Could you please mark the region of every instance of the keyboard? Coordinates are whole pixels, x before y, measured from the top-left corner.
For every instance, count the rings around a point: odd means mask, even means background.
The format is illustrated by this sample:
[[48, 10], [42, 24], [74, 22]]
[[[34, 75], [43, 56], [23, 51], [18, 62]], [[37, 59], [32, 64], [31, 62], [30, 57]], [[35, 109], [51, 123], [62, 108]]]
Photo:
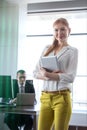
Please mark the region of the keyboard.
[[16, 104], [9, 103], [7, 102], [8, 103], [4, 102], [0, 102], [0, 108], [7, 108], [12, 107], [16, 107]]

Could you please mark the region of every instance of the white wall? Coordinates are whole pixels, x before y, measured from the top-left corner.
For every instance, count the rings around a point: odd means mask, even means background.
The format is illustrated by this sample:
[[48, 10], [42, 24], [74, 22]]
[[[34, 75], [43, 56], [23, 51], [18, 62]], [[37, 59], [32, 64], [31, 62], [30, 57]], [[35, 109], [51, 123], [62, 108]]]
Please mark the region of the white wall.
[[0, 0], [0, 75], [12, 75], [14, 78], [15, 74], [15, 73], [17, 69], [17, 62], [18, 46], [18, 22], [19, 10], [17, 5], [7, 4], [9, 3], [4, 2], [4, 0], [3, 1], [3, 2]]
[[[25, 64], [24, 63], [23, 55], [25, 55], [24, 52], [24, 50], [22, 50], [22, 47], [25, 46], [26, 42], [26, 29], [27, 15], [27, 4], [20, 4], [19, 7], [19, 31], [18, 44], [18, 60], [19, 58], [18, 63], [18, 69], [26, 69], [21, 67], [23, 66], [21, 63]], [[28, 56], [25, 58], [28, 59]]]
[[[17, 63], [18, 47], [18, 30], [19, 10], [17, 5], [9, 4], [5, 2], [3, 1], [5, 0], [0, 0], [0, 75], [12, 75], [10, 76], [15, 77], [17, 68]], [[8, 127], [3, 123], [4, 117], [3, 113], [0, 113], [0, 130], [8, 130]]]

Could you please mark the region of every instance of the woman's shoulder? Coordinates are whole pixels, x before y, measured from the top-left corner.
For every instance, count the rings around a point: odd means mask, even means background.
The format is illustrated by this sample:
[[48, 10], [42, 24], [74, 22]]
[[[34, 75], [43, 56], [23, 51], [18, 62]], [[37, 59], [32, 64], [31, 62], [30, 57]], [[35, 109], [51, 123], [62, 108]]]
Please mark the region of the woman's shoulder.
[[45, 51], [47, 49], [52, 45], [46, 45], [45, 47]]
[[74, 51], [78, 52], [78, 49], [75, 47], [69, 45], [69, 46], [66, 47], [72, 51]]
[[47, 50], [48, 50], [51, 45], [46, 45], [43, 50], [42, 53], [43, 56], [44, 54]]

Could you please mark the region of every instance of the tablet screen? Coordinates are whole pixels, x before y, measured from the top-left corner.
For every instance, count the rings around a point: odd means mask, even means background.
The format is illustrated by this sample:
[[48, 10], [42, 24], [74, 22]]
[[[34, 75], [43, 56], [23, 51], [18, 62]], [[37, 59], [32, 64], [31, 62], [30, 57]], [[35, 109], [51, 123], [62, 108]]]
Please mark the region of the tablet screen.
[[45, 68], [46, 69], [51, 71], [56, 70], [58, 69], [57, 56], [45, 56], [47, 57], [42, 57], [41, 60], [41, 67]]

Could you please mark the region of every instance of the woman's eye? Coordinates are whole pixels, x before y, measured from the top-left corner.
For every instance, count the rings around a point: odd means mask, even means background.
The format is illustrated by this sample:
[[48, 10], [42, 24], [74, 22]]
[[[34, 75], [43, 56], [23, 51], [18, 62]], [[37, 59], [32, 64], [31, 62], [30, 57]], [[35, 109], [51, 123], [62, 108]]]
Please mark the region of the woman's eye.
[[63, 28], [59, 28], [61, 29], [55, 29], [54, 31], [56, 32], [61, 31], [65, 31], [67, 29]]
[[65, 28], [61, 28], [61, 31], [65, 31]]
[[58, 29], [53, 30], [56, 32], [58, 32]]

